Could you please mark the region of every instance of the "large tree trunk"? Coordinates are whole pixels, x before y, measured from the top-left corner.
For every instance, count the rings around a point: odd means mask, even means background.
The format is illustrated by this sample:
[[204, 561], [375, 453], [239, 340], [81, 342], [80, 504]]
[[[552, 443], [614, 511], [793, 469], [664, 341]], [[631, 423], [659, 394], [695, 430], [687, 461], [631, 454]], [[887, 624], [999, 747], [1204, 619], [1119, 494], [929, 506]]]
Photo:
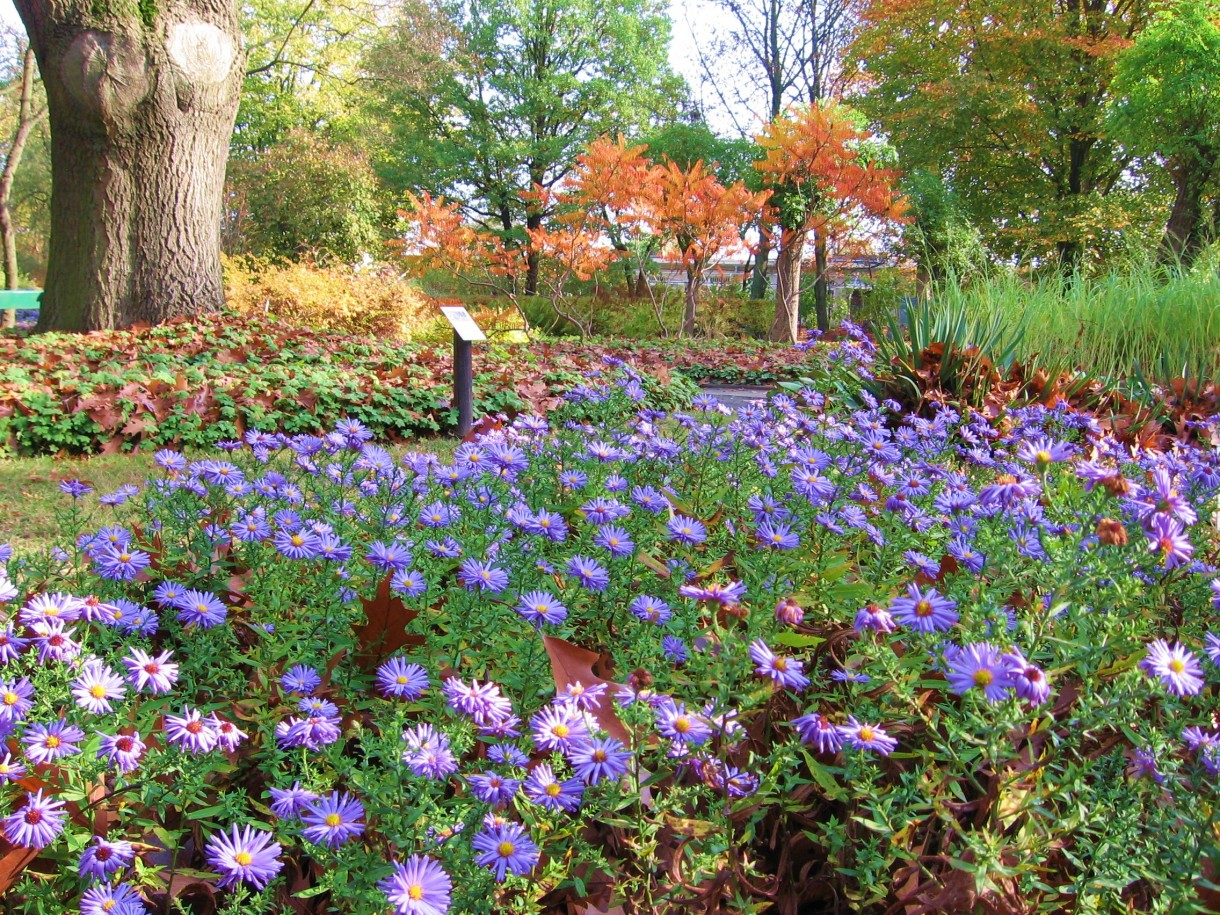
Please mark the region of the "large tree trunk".
[[784, 230], [776, 267], [777, 286], [775, 316], [769, 334], [769, 339], [781, 342], [797, 342], [799, 334], [799, 307], [802, 258], [806, 232]]
[[[37, 73], [35, 58], [32, 49], [27, 49], [24, 55], [18, 123], [8, 151], [3, 172], [0, 176], [0, 235], [3, 239], [5, 290], [17, 290], [19, 285], [15, 230], [10, 204], [13, 181], [29, 136], [37, 122], [46, 114], [45, 109], [34, 111], [33, 106], [33, 88]], [[3, 326], [9, 328], [15, 326], [16, 310], [7, 308], [1, 313]]]
[[768, 274], [770, 247], [770, 240], [767, 232], [760, 232], [759, 244], [750, 285], [750, 299], [763, 299], [767, 297], [769, 285]]
[[1160, 246], [1158, 258], [1163, 264], [1188, 266], [1204, 246], [1204, 190], [1215, 163], [1203, 164], [1181, 163], [1172, 168], [1171, 172], [1176, 190], [1175, 198]]
[[221, 308], [220, 228], [225, 165], [243, 76], [243, 60], [233, 0], [173, 0], [148, 6], [91, 0], [15, 0], [38, 60], [48, 98], [52, 154], [51, 233], [47, 281], [37, 330], [81, 331], [126, 326], [139, 321], [155, 323]]

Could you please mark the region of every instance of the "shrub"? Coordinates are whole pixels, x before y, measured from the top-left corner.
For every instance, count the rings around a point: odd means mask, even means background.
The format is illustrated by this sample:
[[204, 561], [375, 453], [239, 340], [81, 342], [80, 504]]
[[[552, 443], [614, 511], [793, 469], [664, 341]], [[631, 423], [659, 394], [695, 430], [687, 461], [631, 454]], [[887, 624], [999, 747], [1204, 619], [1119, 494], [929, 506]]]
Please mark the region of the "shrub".
[[309, 262], [278, 264], [252, 258], [225, 258], [226, 301], [238, 313], [270, 316], [295, 325], [344, 334], [365, 335], [384, 340], [408, 340], [413, 331], [430, 324], [437, 316], [434, 304], [412, 284], [385, 272], [357, 271], [339, 266], [325, 267]]

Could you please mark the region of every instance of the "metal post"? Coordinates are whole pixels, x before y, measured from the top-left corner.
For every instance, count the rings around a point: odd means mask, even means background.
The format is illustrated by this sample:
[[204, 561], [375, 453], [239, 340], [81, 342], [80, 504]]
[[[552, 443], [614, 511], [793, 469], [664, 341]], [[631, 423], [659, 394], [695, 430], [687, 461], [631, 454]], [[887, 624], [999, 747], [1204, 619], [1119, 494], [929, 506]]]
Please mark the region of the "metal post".
[[472, 344], [462, 339], [455, 330], [454, 335], [454, 355], [453, 359], [454, 375], [454, 397], [458, 412], [458, 425], [459, 435], [464, 438], [470, 433], [473, 423], [473, 387]]

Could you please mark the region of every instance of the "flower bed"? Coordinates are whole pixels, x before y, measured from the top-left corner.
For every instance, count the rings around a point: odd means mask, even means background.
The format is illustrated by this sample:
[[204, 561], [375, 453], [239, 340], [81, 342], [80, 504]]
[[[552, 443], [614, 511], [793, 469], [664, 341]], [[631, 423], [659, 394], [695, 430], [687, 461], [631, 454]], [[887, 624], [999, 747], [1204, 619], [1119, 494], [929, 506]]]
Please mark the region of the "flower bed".
[[84, 484], [64, 483], [66, 542], [49, 556], [6, 557], [0, 638], [0, 719], [9, 755], [0, 758], [0, 893], [21, 913], [171, 911], [174, 899], [195, 911], [395, 913], [766, 912], [903, 909], [929, 911], [1173, 910], [1207, 904], [1216, 857], [1217, 706], [1213, 506], [1220, 475], [1215, 451], [1134, 454], [1103, 437], [1089, 416], [1035, 407], [1010, 412], [1000, 427], [944, 406], [931, 418], [904, 416], [874, 401], [854, 410], [807, 389], [731, 414], [704, 399], [671, 416], [653, 408], [636, 373], [624, 370], [610, 388], [583, 387], [546, 419], [525, 416], [462, 447], [451, 465], [413, 454], [397, 465], [354, 420], [321, 437], [250, 433], [225, 461], [158, 455], [164, 475], [141, 489], [97, 496]]
[[[359, 419], [383, 441], [396, 441], [454, 429], [451, 345], [421, 346], [307, 330], [257, 316], [224, 314], [156, 327], [90, 334], [0, 338], [0, 450], [18, 454], [114, 452], [136, 446], [208, 446], [254, 429], [292, 434], [325, 432], [340, 417]], [[564, 391], [601, 371], [603, 355], [627, 360], [643, 374], [641, 381], [654, 394], [673, 386], [676, 399], [694, 392], [690, 382], [704, 379], [769, 381], [799, 377], [813, 366], [810, 354], [779, 344], [680, 341], [667, 343], [549, 343], [479, 346], [475, 363], [474, 394], [478, 414], [552, 409]]]

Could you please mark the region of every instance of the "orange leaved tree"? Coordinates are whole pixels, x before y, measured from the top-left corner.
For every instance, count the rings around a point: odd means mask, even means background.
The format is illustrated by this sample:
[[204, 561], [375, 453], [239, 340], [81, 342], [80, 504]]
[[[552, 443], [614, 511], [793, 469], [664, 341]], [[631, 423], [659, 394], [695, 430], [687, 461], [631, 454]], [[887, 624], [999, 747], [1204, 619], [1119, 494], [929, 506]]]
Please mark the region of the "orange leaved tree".
[[[766, 156], [754, 164], [773, 191], [771, 202], [780, 233], [775, 316], [769, 336], [776, 341], [797, 341], [801, 269], [805, 246], [811, 235], [830, 237], [857, 219], [901, 219], [904, 203], [896, 194], [897, 171], [877, 166], [870, 155], [870, 134], [860, 126], [858, 114], [838, 102], [791, 108], [787, 114], [772, 121], [756, 139]], [[820, 329], [827, 330], [828, 318], [823, 309], [817, 316]]]
[[686, 337], [694, 333], [698, 295], [708, 269], [717, 257], [730, 248], [743, 245], [743, 228], [757, 217], [771, 192], [751, 193], [740, 181], [726, 187], [698, 161], [686, 170], [669, 159], [657, 172], [655, 184], [647, 189], [654, 197], [653, 222], [659, 235], [666, 240], [669, 258], [683, 264], [686, 270], [685, 305], [681, 334]]
[[408, 209], [397, 211], [405, 229], [402, 237], [393, 240], [388, 244], [398, 248], [411, 274], [421, 276], [434, 268], [450, 272], [470, 285], [506, 296], [520, 315], [528, 334], [529, 322], [517, 298], [518, 281], [524, 277], [528, 268], [527, 251], [521, 248], [507, 246], [497, 234], [470, 226], [463, 217], [460, 204], [423, 192], [418, 197], [408, 193]]

